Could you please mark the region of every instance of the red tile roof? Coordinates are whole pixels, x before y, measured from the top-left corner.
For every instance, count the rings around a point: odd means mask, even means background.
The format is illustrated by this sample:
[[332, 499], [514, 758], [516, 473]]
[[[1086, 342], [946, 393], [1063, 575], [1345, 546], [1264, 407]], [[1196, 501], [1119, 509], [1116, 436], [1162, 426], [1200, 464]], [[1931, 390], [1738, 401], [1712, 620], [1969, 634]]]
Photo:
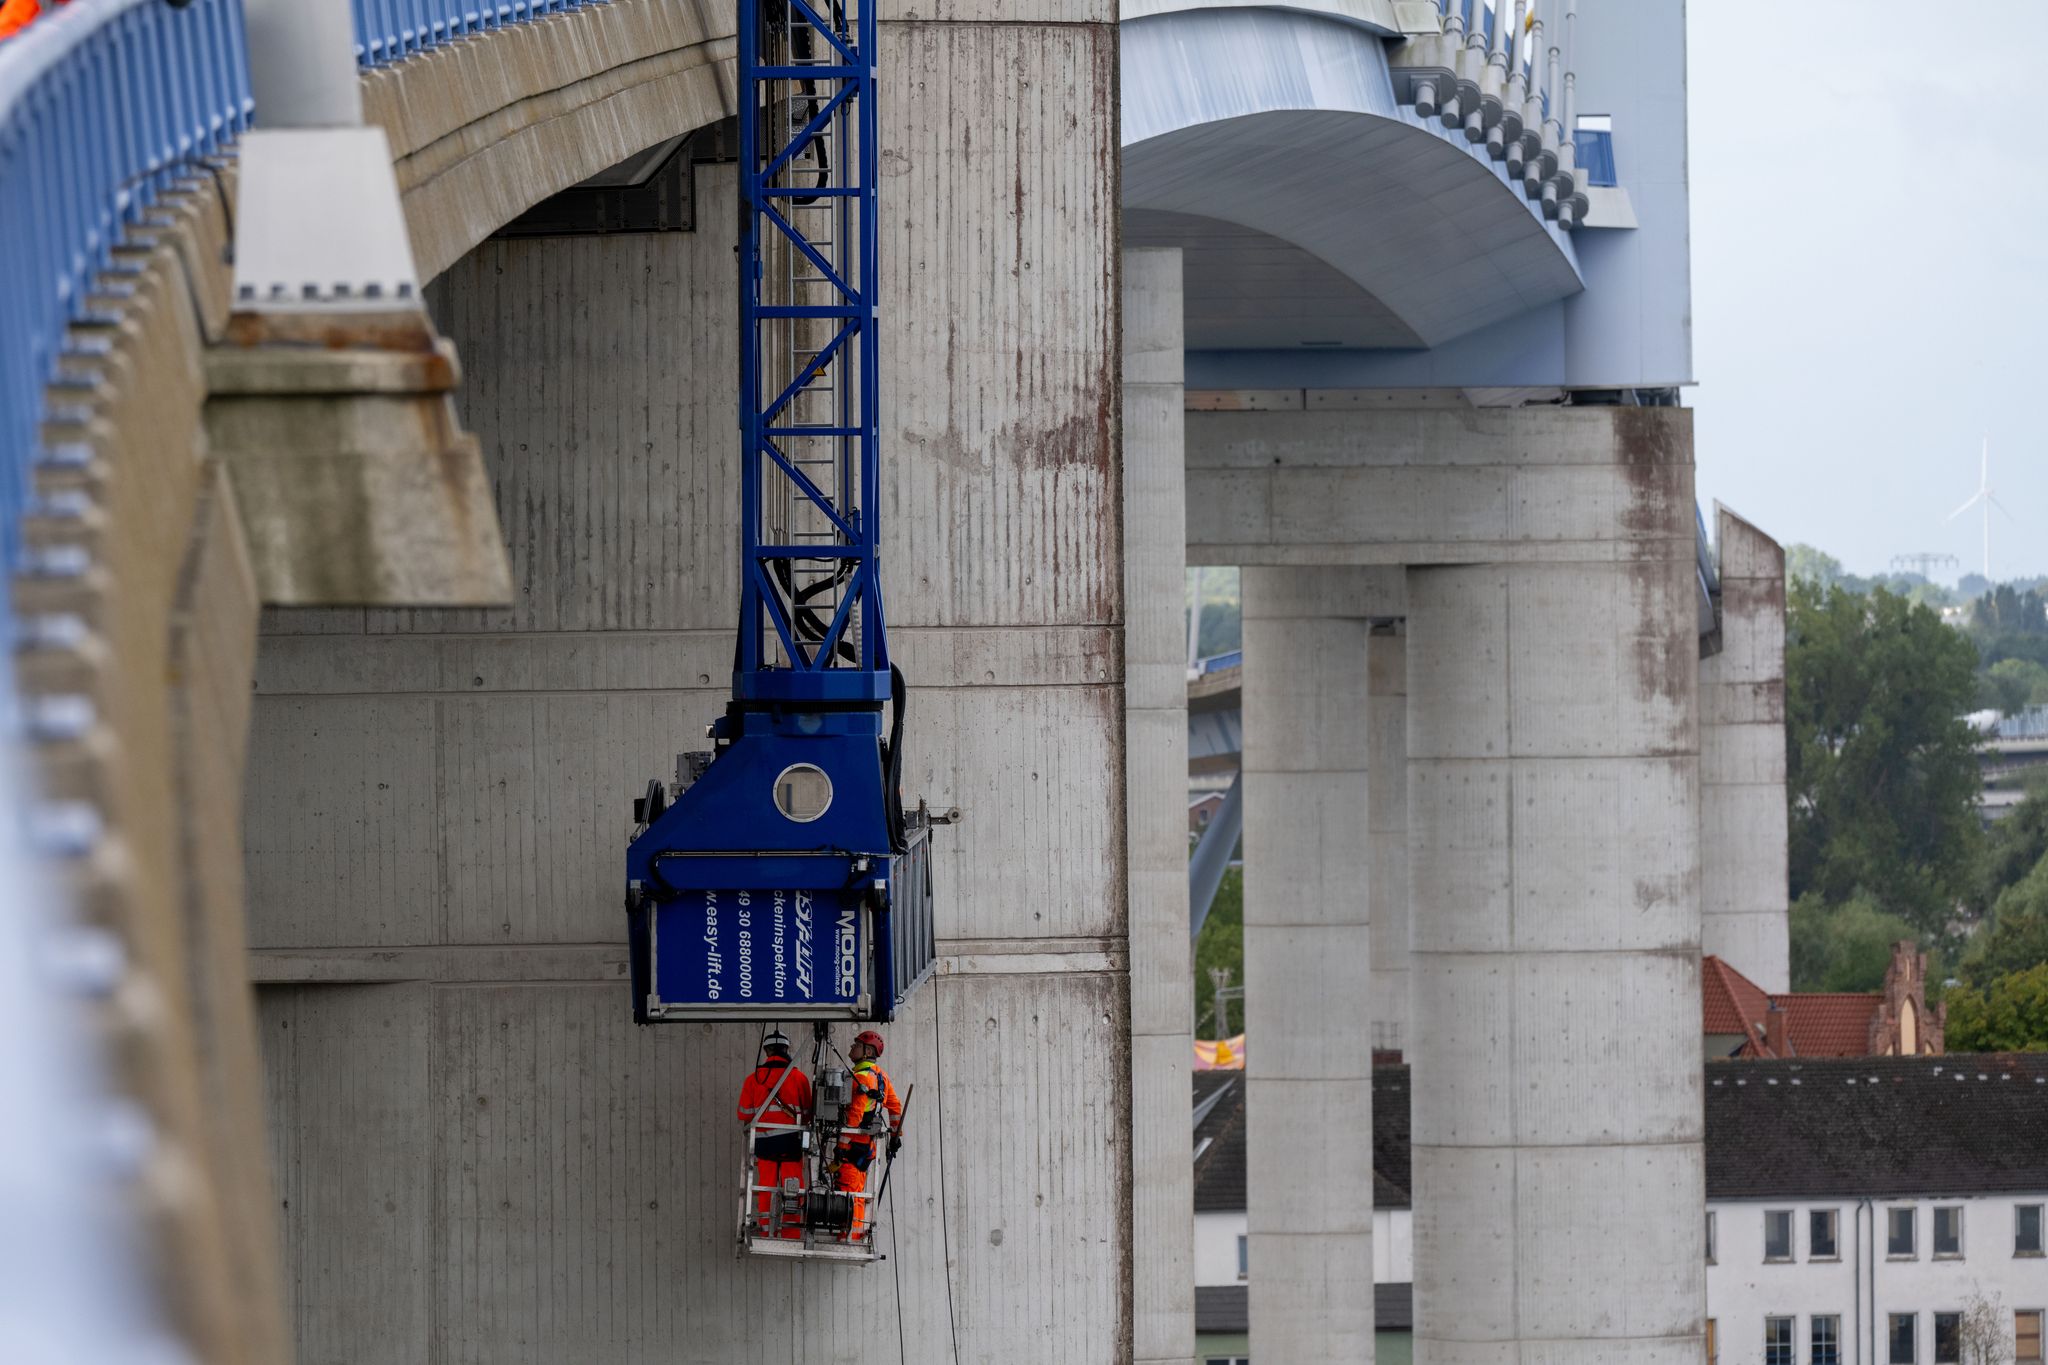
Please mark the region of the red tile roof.
[[1800, 993], [1772, 997], [1788, 1014], [1789, 1036], [1794, 1055], [1806, 1058], [1841, 1058], [1869, 1056], [1869, 1029], [1883, 999], [1879, 994], [1843, 993]]
[[1708, 955], [1704, 957], [1702, 974], [1704, 1033], [1755, 1036], [1753, 1025], [1763, 1023], [1769, 1005], [1769, 996], [1761, 988], [1716, 956]]
[[1869, 1054], [1869, 1028], [1883, 997], [1875, 993], [1819, 993], [1769, 994], [1717, 956], [1709, 955], [1703, 959], [1702, 986], [1703, 1032], [1715, 1035], [1741, 1035], [1747, 1039], [1741, 1055], [1748, 1057], [1770, 1056], [1764, 1040], [1772, 1004], [1784, 1011], [1793, 1056], [1816, 1058], [1861, 1057]]

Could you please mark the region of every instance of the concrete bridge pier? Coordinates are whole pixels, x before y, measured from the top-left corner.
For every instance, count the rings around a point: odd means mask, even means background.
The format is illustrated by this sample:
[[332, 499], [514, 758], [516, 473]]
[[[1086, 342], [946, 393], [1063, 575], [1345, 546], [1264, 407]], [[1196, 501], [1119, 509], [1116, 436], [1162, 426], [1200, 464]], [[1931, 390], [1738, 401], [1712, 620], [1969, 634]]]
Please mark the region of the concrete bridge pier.
[[[249, 810], [250, 890], [293, 1321], [300, 1359], [774, 1365], [1031, 1357], [1067, 1365], [1192, 1355], [1190, 1313], [1150, 1297], [1173, 1274], [1188, 1293], [1185, 868], [1169, 901], [1157, 885], [1162, 834], [1183, 859], [1184, 697], [1159, 691], [1160, 649], [1178, 663], [1178, 436], [1140, 442], [1148, 472], [1127, 485], [1121, 461], [1114, 14], [1033, 3], [1001, 16], [883, 21], [885, 223], [882, 517], [893, 654], [911, 680], [904, 790], [966, 812], [937, 845], [939, 968], [890, 1028], [886, 1063], [900, 1090], [917, 1085], [903, 1162], [883, 1211], [891, 1261], [862, 1270], [733, 1256], [742, 1142], [732, 1103], [760, 1031], [749, 1024], [633, 1028], [624, 984], [620, 876], [630, 801], [724, 705], [735, 601], [735, 170], [698, 164], [691, 231], [475, 241], [556, 181], [565, 116], [518, 122], [544, 142], [480, 151], [469, 193], [423, 163], [407, 207], [437, 320], [464, 357], [463, 418], [482, 444], [514, 569], [508, 610], [284, 612], [271, 616], [259, 659]], [[691, 7], [622, 1], [547, 21], [619, 41], [531, 44], [526, 55], [656, 51], [632, 71], [718, 71], [719, 37], [686, 47]], [[718, 120], [715, 82], [704, 108], [649, 86], [650, 122], [611, 132], [626, 94], [592, 102], [593, 142], [614, 158]], [[1166, 619], [1126, 620], [1156, 557], [1173, 565]], [[1176, 769], [1160, 803], [1127, 802], [1126, 772]], [[1133, 1069], [1175, 1052], [1179, 1084], [1132, 1095]], [[486, 59], [508, 30], [393, 75]], [[423, 118], [438, 102], [390, 95], [370, 103]], [[1146, 961], [1170, 917], [1170, 977]], [[1179, 1209], [1178, 1253], [1159, 1211]]]
[[1604, 562], [1488, 564], [1409, 571], [1409, 818], [1413, 919], [1416, 1360], [1423, 1365], [1671, 1365], [1699, 1359], [1702, 1293], [1698, 1211], [1702, 1195], [1698, 932], [1697, 679], [1691, 560], [1649, 541]]
[[1371, 914], [1370, 981], [1371, 1046], [1376, 1050], [1405, 1051], [1410, 1033], [1409, 969], [1410, 935], [1406, 784], [1407, 732], [1407, 644], [1405, 619], [1375, 622], [1369, 651], [1367, 717], [1370, 753], [1367, 848]]
[[[1426, 1365], [1661, 1365], [1700, 1358], [1704, 1306], [1699, 1004], [1701, 857], [1699, 633], [1690, 416], [1682, 410], [1585, 406], [1479, 409], [1358, 405], [1337, 394], [1289, 409], [1191, 411], [1187, 425], [1190, 560], [1245, 566], [1246, 967], [1253, 1097], [1248, 1176], [1254, 1349], [1284, 1360], [1369, 1359], [1367, 1067], [1372, 1028], [1391, 1016], [1366, 990], [1396, 975], [1376, 954], [1392, 822], [1374, 808], [1393, 751], [1391, 649], [1404, 649], [1409, 1011], [1403, 1047], [1413, 1066], [1416, 1359]], [[1373, 635], [1363, 618], [1400, 616], [1406, 636]]]
[[1769, 992], [1789, 992], [1788, 889], [1788, 840], [1785, 737], [1785, 567], [1782, 546], [1728, 508], [1716, 506], [1716, 533], [1721, 591], [1720, 650], [1701, 661], [1701, 896], [1703, 951], [1721, 957]]
[[1133, 1358], [1139, 1365], [1187, 1365], [1193, 1358], [1192, 1131], [1188, 1122], [1192, 992], [1188, 944], [1189, 897], [1184, 796], [1189, 761], [1183, 606], [1186, 554], [1182, 293], [1182, 258], [1178, 249], [1141, 249], [1122, 253], [1122, 470], [1124, 501], [1124, 743], [1129, 919], [1131, 1049]]
[[1369, 618], [1398, 611], [1399, 571], [1351, 568], [1251, 567], [1242, 578], [1244, 647], [1245, 961], [1249, 1135], [1247, 1180], [1251, 1324], [1259, 1355], [1303, 1365], [1373, 1360], [1371, 1034], [1372, 879], [1367, 841], [1374, 755], [1366, 694], [1376, 644]]

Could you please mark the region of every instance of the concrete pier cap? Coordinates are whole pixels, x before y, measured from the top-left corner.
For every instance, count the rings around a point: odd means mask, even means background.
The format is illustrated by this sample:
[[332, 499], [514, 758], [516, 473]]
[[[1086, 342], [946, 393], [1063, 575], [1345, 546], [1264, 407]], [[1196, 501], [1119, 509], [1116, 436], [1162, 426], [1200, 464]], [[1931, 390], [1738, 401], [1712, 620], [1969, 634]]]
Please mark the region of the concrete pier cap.
[[1719, 650], [1701, 662], [1701, 740], [1702, 946], [1772, 993], [1789, 991], [1789, 893], [1785, 726], [1785, 558], [1779, 542], [1718, 501], [1714, 509], [1720, 590]]
[[[1244, 566], [1247, 1011], [1256, 1033], [1248, 1181], [1253, 1256], [1261, 1272], [1295, 1277], [1291, 1288], [1251, 1289], [1255, 1350], [1289, 1360], [1362, 1359], [1371, 1323], [1333, 1305], [1370, 1298], [1370, 1256], [1359, 1270], [1352, 1228], [1322, 1204], [1348, 1205], [1345, 1185], [1299, 1137], [1326, 1151], [1353, 1122], [1370, 1046], [1399, 1015], [1369, 997], [1398, 974], [1377, 959], [1383, 879], [1370, 866], [1395, 836], [1405, 848], [1407, 1002], [1401, 1044], [1414, 1069], [1415, 1359], [1440, 1365], [1474, 1362], [1696, 1360], [1702, 1337], [1699, 969], [1702, 876], [1701, 717], [1691, 417], [1684, 409], [1571, 406], [1510, 409], [1394, 406], [1188, 413], [1189, 558]], [[1398, 751], [1404, 780], [1385, 784], [1374, 770]], [[1381, 611], [1403, 621], [1375, 636], [1364, 619]], [[1395, 646], [1404, 676], [1396, 685], [1379, 655]], [[1404, 807], [1398, 823], [1374, 809], [1390, 796]], [[1372, 609], [1377, 574], [1398, 585]]]

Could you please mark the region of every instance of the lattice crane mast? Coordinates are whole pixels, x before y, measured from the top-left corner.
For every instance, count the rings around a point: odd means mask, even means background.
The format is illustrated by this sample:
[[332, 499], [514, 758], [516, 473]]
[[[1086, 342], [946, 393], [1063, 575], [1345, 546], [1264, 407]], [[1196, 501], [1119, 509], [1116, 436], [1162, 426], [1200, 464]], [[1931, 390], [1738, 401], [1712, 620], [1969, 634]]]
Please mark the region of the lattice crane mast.
[[638, 802], [626, 870], [634, 1015], [639, 1022], [726, 1020], [886, 1020], [930, 970], [934, 951], [926, 810], [905, 810], [899, 791], [906, 685], [888, 657], [879, 554], [877, 140], [874, 0], [739, 0], [740, 604], [731, 700], [710, 730], [712, 752], [680, 755], [674, 785], [652, 780]]

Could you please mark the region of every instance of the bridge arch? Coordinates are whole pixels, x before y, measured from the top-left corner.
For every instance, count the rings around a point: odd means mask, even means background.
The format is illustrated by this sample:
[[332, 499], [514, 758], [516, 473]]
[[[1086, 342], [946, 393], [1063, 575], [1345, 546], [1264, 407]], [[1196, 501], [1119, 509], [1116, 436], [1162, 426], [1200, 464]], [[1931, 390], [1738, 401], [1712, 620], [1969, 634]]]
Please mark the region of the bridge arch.
[[736, 53], [730, 5], [699, 0], [613, 0], [472, 39], [454, 42], [364, 72], [365, 117], [386, 129], [421, 278], [430, 278], [534, 204], [645, 149], [732, 115], [735, 108], [733, 65]]
[[[1383, 324], [1359, 338], [1312, 335], [1319, 322], [1308, 318], [1292, 344], [1359, 344], [1396, 348], [1431, 347], [1583, 289], [1570, 235], [1550, 222], [1479, 148], [1417, 115], [1397, 99], [1383, 36], [1358, 22], [1292, 9], [1198, 7], [1124, 23], [1123, 198], [1135, 243], [1207, 248], [1215, 268], [1188, 277], [1189, 316], [1227, 315], [1232, 294], [1317, 296], [1335, 271], [1367, 298]], [[1293, 249], [1280, 254], [1261, 242], [1240, 242], [1247, 231]], [[1227, 225], [1205, 237], [1187, 218]], [[1157, 215], [1181, 219], [1171, 231]]]

